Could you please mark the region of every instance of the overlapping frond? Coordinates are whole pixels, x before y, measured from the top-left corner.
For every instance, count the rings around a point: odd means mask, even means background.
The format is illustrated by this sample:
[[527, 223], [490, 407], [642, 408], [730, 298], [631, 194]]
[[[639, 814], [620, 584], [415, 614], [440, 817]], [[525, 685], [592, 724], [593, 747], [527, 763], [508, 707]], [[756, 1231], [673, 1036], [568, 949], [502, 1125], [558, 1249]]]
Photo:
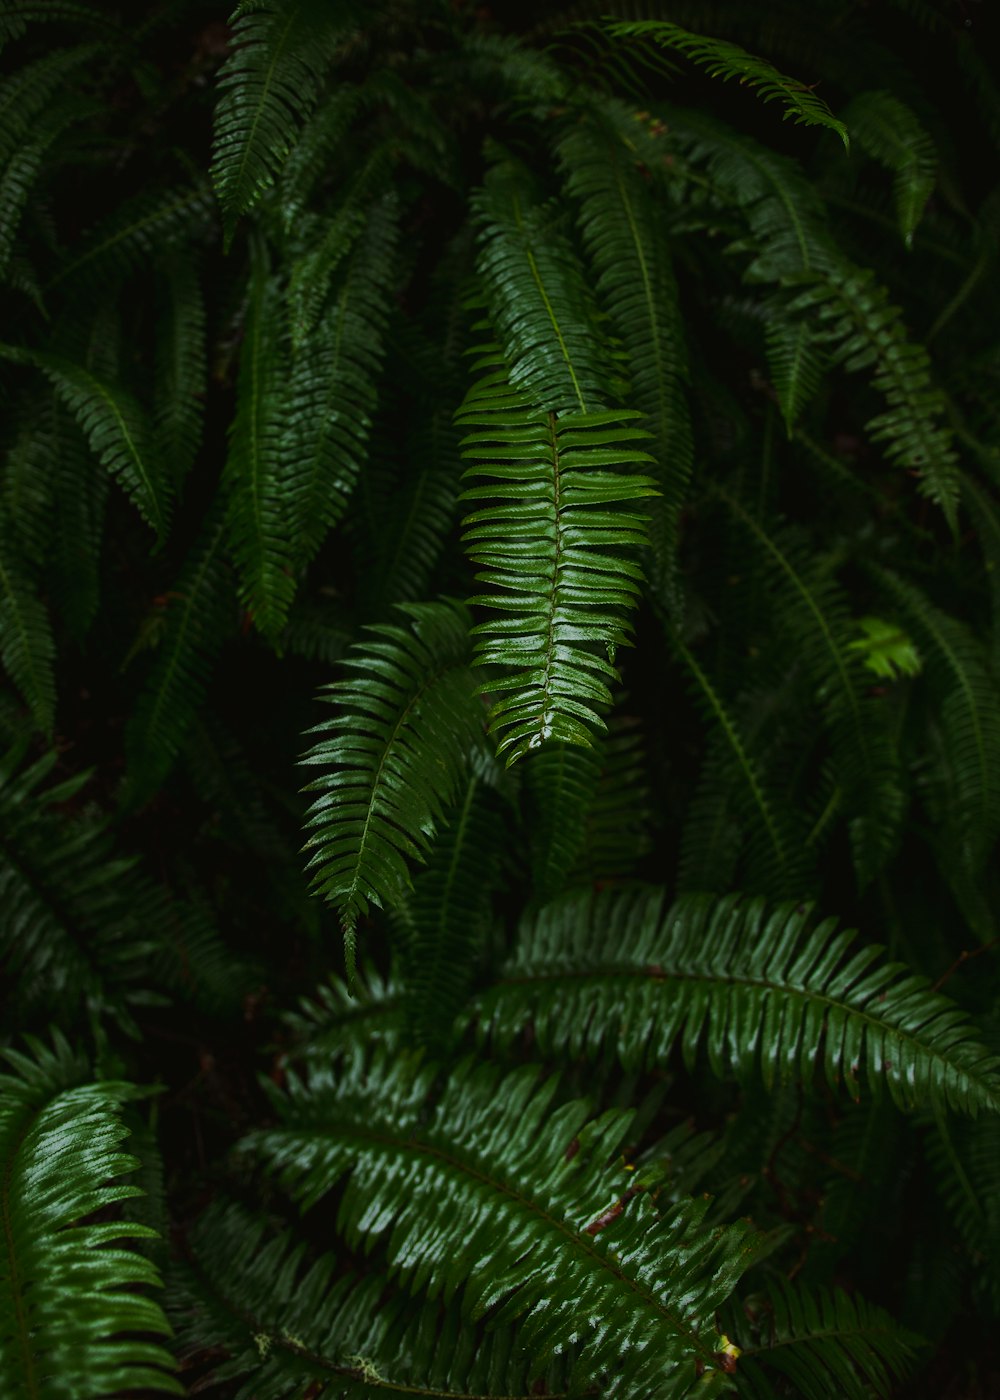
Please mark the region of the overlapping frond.
[[306, 788], [315, 794], [306, 822], [314, 889], [337, 907], [344, 933], [349, 973], [353, 979], [355, 934], [358, 917], [375, 905], [399, 901], [410, 882], [409, 861], [425, 861], [431, 838], [455, 795], [472, 746], [482, 729], [482, 711], [471, 670], [467, 612], [454, 603], [399, 605], [406, 625], [379, 624], [369, 629], [376, 639], [360, 643], [344, 661], [356, 675], [328, 686], [322, 698], [335, 707], [335, 715], [309, 732], [327, 736], [316, 742], [302, 761], [328, 770]]
[[646, 40], [657, 46], [681, 52], [694, 63], [705, 68], [711, 76], [727, 81], [732, 78], [756, 91], [764, 102], [778, 100], [784, 108], [783, 118], [797, 123], [822, 126], [834, 131], [849, 149], [849, 133], [844, 123], [833, 116], [826, 102], [808, 86], [779, 72], [769, 62], [747, 52], [734, 43], [690, 32], [671, 22], [657, 19], [608, 23], [606, 27], [611, 38]]
[[13, 522], [8, 518], [4, 523], [8, 528], [0, 530], [0, 663], [29, 706], [36, 726], [44, 732], [51, 732], [55, 716], [56, 692], [54, 673], [55, 647], [48, 610], [37, 591], [37, 560], [25, 554], [16, 537], [10, 538], [9, 527]]
[[743, 1351], [739, 1362], [740, 1391], [755, 1400], [770, 1400], [779, 1393], [769, 1384], [769, 1370], [786, 1379], [803, 1400], [866, 1400], [874, 1394], [883, 1398], [898, 1393], [895, 1385], [913, 1372], [921, 1340], [899, 1325], [887, 1312], [859, 1296], [849, 1296], [841, 1290], [812, 1289], [778, 1280], [763, 1298], [755, 1298], [746, 1310], [756, 1337]]
[[651, 460], [633, 444], [647, 441], [646, 431], [631, 425], [638, 414], [620, 409], [560, 416], [539, 407], [510, 381], [498, 353], [489, 346], [478, 367], [489, 371], [472, 386], [457, 417], [468, 432], [462, 443], [469, 478], [492, 478], [487, 485], [470, 486], [463, 499], [486, 503], [466, 517], [464, 538], [471, 560], [482, 568], [477, 578], [491, 590], [470, 600], [502, 611], [506, 616], [477, 625], [477, 661], [508, 672], [484, 683], [485, 690], [512, 692], [493, 703], [489, 723], [509, 764], [549, 740], [589, 745], [591, 727], [604, 728], [601, 713], [612, 700], [608, 682], [617, 676], [613, 661], [616, 647], [628, 642], [628, 625], [621, 613], [635, 602], [642, 574], [634, 556], [646, 539], [645, 518], [621, 505], [656, 493], [654, 480], [621, 469]]
[[900, 234], [907, 247], [912, 247], [913, 237], [935, 185], [937, 172], [937, 157], [933, 142], [911, 109], [891, 92], [866, 92], [854, 98], [844, 114], [846, 124], [859, 145], [873, 158], [893, 172], [893, 194]]
[[567, 1359], [557, 1356], [537, 1365], [518, 1343], [514, 1328], [473, 1328], [453, 1304], [409, 1299], [379, 1271], [362, 1278], [341, 1274], [334, 1253], [313, 1258], [290, 1230], [277, 1235], [266, 1222], [237, 1205], [218, 1205], [205, 1213], [192, 1234], [193, 1266], [177, 1270], [174, 1311], [180, 1327], [180, 1352], [204, 1385], [206, 1360], [217, 1380], [243, 1380], [237, 1400], [280, 1400], [314, 1382], [329, 1400], [368, 1400], [381, 1394], [449, 1396], [457, 1400], [528, 1400], [542, 1382], [547, 1396], [566, 1396]]
[[175, 483], [182, 482], [193, 464], [201, 444], [206, 372], [206, 323], [205, 306], [198, 268], [194, 260], [176, 258], [166, 264], [163, 292], [164, 314], [161, 334], [157, 341], [158, 358], [155, 368], [155, 395], [153, 421], [161, 455], [167, 471]]
[[316, 105], [322, 78], [345, 27], [353, 18], [346, 3], [325, 4], [318, 0], [253, 0], [240, 4], [234, 14], [234, 46], [218, 77], [219, 98], [216, 105], [212, 179], [222, 208], [227, 246], [231, 242], [238, 217], [250, 210], [274, 183], [304, 121]]
[[495, 1067], [465, 1061], [454, 1069], [438, 1095], [432, 1095], [436, 1067], [396, 1056], [357, 1057], [334, 1075], [314, 1065], [308, 1086], [292, 1081], [288, 1099], [275, 1098], [283, 1119], [275, 1128], [253, 1134], [245, 1145], [277, 1172], [284, 1187], [307, 1209], [347, 1177], [339, 1219], [350, 1243], [369, 1249], [383, 1241], [390, 1268], [413, 1290], [456, 1301], [472, 1320], [490, 1311], [497, 1324], [519, 1321], [519, 1344], [536, 1361], [574, 1342], [580, 1350], [573, 1377], [668, 1400], [688, 1393], [699, 1367], [717, 1372], [715, 1313], [755, 1255], [756, 1241], [747, 1223], [709, 1227], [705, 1199], [659, 1208], [652, 1199], [660, 1173], [655, 1167], [633, 1175], [610, 1163], [628, 1130], [633, 1114], [614, 1110], [592, 1119], [586, 1102], [557, 1103], [557, 1084], [529, 1066], [502, 1078]]
[[138, 1188], [121, 1181], [138, 1163], [119, 1148], [128, 1131], [121, 1122], [121, 1105], [134, 1091], [128, 1084], [107, 1080], [89, 1084], [87, 1068], [75, 1060], [65, 1041], [57, 1037], [53, 1051], [30, 1041], [29, 1052], [4, 1051], [10, 1070], [0, 1077], [0, 1188], [5, 1247], [0, 1261], [0, 1368], [10, 1400], [37, 1400], [40, 1396], [98, 1400], [129, 1388], [181, 1395], [169, 1352], [154, 1338], [170, 1332], [161, 1308], [146, 1291], [160, 1282], [149, 1260], [125, 1242], [148, 1238], [153, 1232], [143, 1225], [109, 1216], [108, 1208], [135, 1195]]
[[806, 906], [770, 905], [758, 898], [687, 896], [668, 909], [658, 889], [571, 896], [551, 904], [524, 921], [517, 947], [498, 984], [479, 999], [476, 1012], [483, 1034], [504, 1045], [530, 1021], [543, 1053], [615, 1055], [627, 1066], [664, 1065], [676, 1041], [690, 1062], [702, 1043], [715, 1074], [760, 1075], [768, 1086], [822, 1071], [833, 1088], [845, 1083], [855, 1097], [863, 1081], [875, 1092], [883, 1083], [900, 1107], [932, 1102], [974, 1112], [1000, 1105], [998, 1062], [976, 1039], [963, 1011], [899, 964], [882, 962], [878, 945], [857, 947], [853, 931], [838, 931], [835, 919], [817, 923]]

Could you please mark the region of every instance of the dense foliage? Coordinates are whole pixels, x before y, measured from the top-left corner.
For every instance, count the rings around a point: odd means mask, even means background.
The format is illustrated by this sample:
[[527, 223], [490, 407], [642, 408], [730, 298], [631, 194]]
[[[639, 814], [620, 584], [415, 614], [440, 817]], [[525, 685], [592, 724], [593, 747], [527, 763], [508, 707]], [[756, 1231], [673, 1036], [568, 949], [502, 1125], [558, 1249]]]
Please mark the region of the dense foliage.
[[259, 1400], [379, 1396], [989, 1397], [1000, 1393], [1000, 935], [1000, 449], [999, 86], [978, 7], [926, 0], [473, 6], [468, 0], [245, 0], [230, 18], [205, 1], [4, 0], [0, 7], [0, 448], [0, 972], [6, 1069], [0, 1081], [0, 1386], [10, 1400], [199, 1393]]

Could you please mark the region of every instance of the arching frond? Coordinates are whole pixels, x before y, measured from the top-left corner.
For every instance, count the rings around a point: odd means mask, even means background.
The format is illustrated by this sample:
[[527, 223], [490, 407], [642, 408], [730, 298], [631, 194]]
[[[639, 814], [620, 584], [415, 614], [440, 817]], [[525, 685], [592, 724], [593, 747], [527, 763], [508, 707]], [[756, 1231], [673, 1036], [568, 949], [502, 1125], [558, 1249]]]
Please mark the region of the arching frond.
[[609, 104], [609, 114], [595, 113], [571, 126], [556, 148], [569, 195], [578, 202], [580, 227], [598, 275], [597, 289], [627, 352], [633, 402], [646, 416], [651, 435], [649, 446], [663, 500], [652, 505], [652, 536], [658, 579], [670, 594], [675, 587], [677, 517], [687, 489], [693, 462], [693, 439], [686, 393], [688, 370], [684, 330], [675, 279], [650, 191], [637, 171], [622, 128], [626, 123], [623, 111]]
[[763, 1298], [756, 1298], [745, 1306], [756, 1338], [742, 1348], [739, 1364], [741, 1391], [758, 1400], [770, 1400], [776, 1393], [767, 1382], [770, 1371], [790, 1382], [803, 1400], [867, 1400], [873, 1393], [884, 1398], [897, 1393], [895, 1386], [913, 1372], [921, 1340], [899, 1325], [887, 1312], [858, 1296], [850, 1297], [841, 1290], [813, 1289], [779, 1280]]
[[152, 1263], [127, 1243], [154, 1233], [143, 1225], [106, 1217], [107, 1208], [136, 1194], [137, 1188], [118, 1180], [135, 1169], [137, 1161], [119, 1149], [128, 1132], [121, 1122], [121, 1103], [135, 1092], [130, 1085], [107, 1080], [88, 1084], [86, 1067], [75, 1060], [64, 1039], [57, 1037], [52, 1051], [32, 1040], [28, 1052], [3, 1051], [11, 1071], [0, 1077], [0, 1195], [6, 1247], [0, 1272], [0, 1366], [10, 1400], [33, 1400], [41, 1395], [70, 1394], [79, 1400], [100, 1400], [127, 1388], [182, 1395], [168, 1350], [151, 1338], [170, 1332], [162, 1311], [146, 1290], [160, 1283]]
[[346, 3], [326, 4], [319, 0], [256, 0], [240, 4], [234, 14], [234, 47], [219, 73], [212, 169], [212, 179], [223, 211], [226, 245], [230, 245], [238, 217], [251, 209], [275, 180], [297, 136], [299, 128], [316, 104], [322, 77], [350, 15]]
[[913, 112], [899, 98], [887, 91], [864, 93], [854, 98], [844, 113], [845, 122], [859, 145], [873, 158], [888, 168], [894, 175], [894, 200], [900, 233], [907, 247], [912, 247], [914, 233], [921, 219], [936, 182], [937, 158], [933, 143]]
[[357, 1058], [334, 1076], [315, 1066], [308, 1086], [293, 1084], [278, 1127], [252, 1135], [246, 1146], [280, 1174], [281, 1183], [307, 1209], [348, 1176], [339, 1218], [351, 1243], [369, 1248], [383, 1239], [390, 1267], [415, 1291], [426, 1287], [430, 1298], [458, 1299], [464, 1315], [476, 1319], [491, 1309], [498, 1325], [518, 1320], [523, 1352], [537, 1360], [574, 1342], [580, 1349], [573, 1376], [598, 1382], [610, 1371], [623, 1391], [654, 1393], [668, 1400], [686, 1393], [696, 1377], [695, 1361], [714, 1371], [718, 1339], [713, 1314], [755, 1255], [755, 1241], [746, 1222], [710, 1229], [704, 1222], [706, 1199], [657, 1210], [651, 1195], [660, 1174], [654, 1167], [632, 1176], [609, 1164], [629, 1127], [632, 1115], [612, 1110], [593, 1120], [583, 1101], [556, 1104], [556, 1081], [540, 1082], [537, 1067], [525, 1067], [502, 1079], [494, 1067], [463, 1062], [450, 1074], [437, 1100], [429, 1098], [435, 1068], [397, 1057]]
[[849, 149], [849, 133], [844, 123], [833, 116], [825, 101], [803, 83], [787, 77], [770, 64], [728, 41], [692, 33], [671, 22], [658, 20], [607, 23], [606, 30], [612, 38], [631, 38], [648, 41], [657, 46], [678, 51], [700, 66], [705, 67], [711, 76], [727, 81], [732, 78], [756, 91], [764, 102], [778, 100], [784, 108], [783, 119], [803, 124], [824, 126], [836, 133]]
[[878, 946], [856, 948], [853, 931], [837, 932], [835, 919], [814, 923], [807, 906], [769, 906], [760, 899], [685, 897], [668, 910], [658, 889], [565, 897], [524, 920], [516, 950], [499, 983], [478, 1000], [476, 1015], [484, 1034], [505, 1045], [531, 1020], [542, 1053], [616, 1055], [625, 1066], [664, 1065], [676, 1040], [690, 1062], [702, 1042], [715, 1074], [762, 1075], [767, 1086], [823, 1071], [832, 1088], [846, 1082], [855, 1096], [864, 1080], [874, 1092], [884, 1083], [900, 1107], [933, 1102], [972, 1112], [1000, 1105], [998, 1063], [976, 1039], [964, 1013], [899, 964], [882, 963]]
[[357, 917], [368, 912], [369, 905], [398, 901], [410, 882], [408, 861], [425, 861], [432, 835], [454, 797], [473, 741], [481, 731], [482, 714], [469, 664], [468, 619], [464, 609], [452, 603], [399, 605], [408, 624], [371, 626], [376, 640], [360, 643], [345, 661], [357, 675], [326, 687], [325, 700], [337, 708], [334, 717], [309, 732], [327, 735], [313, 745], [303, 762], [329, 770], [306, 788], [317, 794], [305, 822], [314, 889], [337, 907], [344, 933], [349, 974], [353, 980]]
[[453, 1303], [410, 1300], [380, 1272], [361, 1278], [340, 1275], [333, 1253], [312, 1258], [291, 1231], [278, 1235], [242, 1207], [217, 1205], [204, 1214], [193, 1233], [194, 1266], [177, 1270], [175, 1314], [182, 1329], [178, 1345], [193, 1367], [209, 1356], [220, 1378], [244, 1380], [239, 1400], [278, 1400], [314, 1381], [330, 1400], [369, 1400], [382, 1394], [437, 1395], [462, 1400], [528, 1400], [542, 1381], [547, 1396], [566, 1397], [567, 1360], [558, 1356], [535, 1365], [510, 1328], [472, 1328]]
[[[509, 764], [549, 740], [590, 745], [590, 726], [604, 728], [600, 713], [612, 700], [607, 681], [617, 676], [612, 660], [616, 646], [627, 643], [628, 629], [620, 611], [634, 604], [642, 572], [632, 555], [645, 540], [645, 518], [619, 505], [656, 493], [653, 479], [619, 470], [651, 460], [631, 444], [649, 436], [629, 423], [639, 415], [621, 410], [556, 416], [541, 409], [509, 381], [491, 347], [477, 366], [491, 371], [472, 386], [456, 419], [472, 431], [463, 440], [463, 455], [472, 463], [465, 476], [494, 478], [488, 485], [469, 487], [463, 499], [490, 502], [466, 516], [464, 537], [471, 559], [484, 570], [476, 578], [496, 590], [470, 600], [509, 614], [476, 627], [478, 663], [504, 667], [509, 674], [483, 683], [486, 690], [514, 692], [493, 704], [490, 725]], [[604, 647], [606, 657], [596, 653], [594, 644]]]
[[169, 491], [156, 458], [148, 425], [139, 404], [120, 386], [110, 383], [81, 365], [49, 352], [21, 350], [10, 346], [0, 346], [0, 358], [33, 365], [41, 370], [51, 382], [57, 395], [73, 415], [86, 436], [93, 452], [111, 475], [118, 478], [144, 518], [161, 538], [165, 533], [169, 518]]

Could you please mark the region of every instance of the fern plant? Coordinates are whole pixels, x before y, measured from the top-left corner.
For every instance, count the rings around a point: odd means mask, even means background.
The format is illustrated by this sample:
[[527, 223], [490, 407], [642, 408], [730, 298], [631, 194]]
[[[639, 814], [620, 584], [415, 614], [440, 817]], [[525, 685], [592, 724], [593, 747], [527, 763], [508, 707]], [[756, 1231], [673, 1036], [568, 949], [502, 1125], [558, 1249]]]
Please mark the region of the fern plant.
[[1000, 139], [990, 16], [932, 3], [723, 4], [474, 6], [459, 0], [245, 0], [230, 14], [201, 0], [165, 0], [138, 16], [116, 0], [7, 0], [0, 12], [0, 988], [0, 1391], [30, 1400], [212, 1393], [235, 1400], [424, 1396], [988, 1400], [997, 1393], [1000, 864], [1000, 447], [996, 190], [989, 158], [968, 145]]

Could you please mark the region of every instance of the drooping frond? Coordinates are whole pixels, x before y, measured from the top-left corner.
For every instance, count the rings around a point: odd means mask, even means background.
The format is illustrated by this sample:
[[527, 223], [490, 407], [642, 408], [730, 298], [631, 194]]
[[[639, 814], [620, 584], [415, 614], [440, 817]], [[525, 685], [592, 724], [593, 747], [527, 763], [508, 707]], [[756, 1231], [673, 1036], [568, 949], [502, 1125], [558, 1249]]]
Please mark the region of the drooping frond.
[[206, 1360], [219, 1378], [244, 1380], [237, 1400], [281, 1400], [314, 1382], [328, 1400], [369, 1400], [382, 1394], [452, 1397], [456, 1400], [529, 1400], [542, 1382], [547, 1396], [566, 1397], [567, 1360], [557, 1357], [535, 1364], [509, 1328], [472, 1328], [453, 1303], [410, 1300], [380, 1272], [361, 1278], [340, 1273], [333, 1253], [313, 1259], [291, 1231], [276, 1235], [265, 1222], [236, 1205], [217, 1205], [205, 1213], [192, 1233], [193, 1265], [176, 1270], [174, 1313], [180, 1329], [179, 1350], [191, 1369], [199, 1371], [199, 1386], [206, 1383]]
[[916, 586], [885, 568], [872, 571], [901, 611], [926, 657], [926, 680], [936, 690], [935, 701], [939, 703], [944, 741], [949, 756], [954, 792], [942, 815], [960, 834], [965, 856], [972, 868], [981, 868], [1000, 835], [1000, 700], [981, 645], [966, 625], [933, 605]]
[[913, 112], [899, 98], [888, 92], [865, 92], [853, 99], [844, 114], [845, 121], [852, 135], [864, 151], [894, 173], [893, 194], [900, 233], [907, 248], [912, 247], [914, 233], [921, 219], [936, 182], [937, 158], [933, 143]]
[[362, 236], [324, 310], [322, 320], [293, 351], [282, 445], [290, 528], [299, 566], [314, 558], [328, 531], [342, 515], [366, 457], [371, 418], [377, 404], [377, 381], [382, 362], [384, 333], [390, 307], [398, 227], [395, 201], [389, 196], [362, 215], [359, 230]]
[[934, 1123], [927, 1125], [926, 1150], [937, 1188], [950, 1218], [950, 1227], [956, 1229], [966, 1247], [974, 1273], [975, 1291], [986, 1303], [994, 1318], [1000, 1310], [1000, 1196], [997, 1170], [1000, 1157], [1000, 1120], [992, 1115], [969, 1123], [949, 1121], [944, 1115], [936, 1115]]
[[462, 444], [470, 478], [492, 478], [489, 484], [469, 487], [463, 499], [487, 503], [466, 517], [464, 538], [471, 560], [483, 569], [476, 577], [492, 590], [471, 600], [507, 614], [478, 625], [477, 662], [504, 668], [507, 674], [484, 682], [485, 690], [513, 692], [492, 705], [490, 723], [509, 764], [549, 740], [589, 745], [591, 726], [604, 728], [601, 712], [612, 700], [607, 681], [617, 677], [613, 661], [616, 646], [627, 643], [629, 628], [620, 613], [635, 602], [642, 572], [633, 555], [645, 541], [645, 519], [620, 505], [656, 493], [656, 484], [650, 477], [628, 474], [621, 468], [648, 463], [649, 455], [632, 445], [649, 437], [642, 429], [628, 425], [639, 415], [622, 410], [571, 414], [560, 418], [540, 408], [510, 381], [497, 353], [490, 346], [477, 366], [490, 371], [471, 388], [456, 418], [469, 431]]
[[756, 91], [764, 102], [778, 100], [784, 108], [783, 119], [803, 124], [822, 126], [834, 131], [849, 149], [849, 133], [845, 123], [834, 117], [825, 101], [806, 85], [781, 73], [765, 60], [748, 53], [732, 42], [692, 33], [671, 22], [659, 20], [608, 23], [605, 30], [613, 38], [646, 40], [660, 47], [681, 52], [694, 63], [707, 69], [710, 75], [726, 81], [732, 78]]
[[147, 625], [152, 633], [146, 644], [155, 649], [155, 658], [129, 719], [126, 735], [127, 778], [123, 801], [127, 807], [137, 807], [162, 786], [180, 751], [192, 721], [203, 699], [207, 683], [226, 633], [235, 629], [235, 600], [230, 571], [223, 554], [225, 523], [217, 514], [209, 522], [174, 586], [154, 603], [154, 614]]
[[342, 0], [332, 4], [316, 0], [254, 0], [238, 5], [233, 21], [234, 47], [219, 73], [211, 176], [223, 211], [226, 245], [230, 245], [238, 217], [251, 209], [274, 182], [296, 138], [300, 126], [316, 104], [323, 75], [334, 54], [338, 39], [353, 17]]
[[860, 887], [867, 885], [884, 866], [898, 842], [904, 807], [899, 758], [892, 742], [888, 713], [872, 703], [869, 680], [854, 645], [847, 601], [830, 568], [789, 531], [767, 530], [735, 497], [723, 497], [761, 557], [763, 575], [772, 581], [774, 610], [786, 628], [790, 645], [809, 675], [822, 708], [845, 811], [849, 821], [853, 857]]
[[60, 96], [72, 74], [92, 62], [100, 53], [100, 44], [80, 44], [75, 46], [53, 48], [50, 52], [6, 75], [0, 84], [0, 163], [4, 163], [31, 138], [33, 122], [49, 108], [53, 99]]
[[765, 341], [769, 374], [788, 434], [792, 436], [796, 424], [819, 390], [826, 364], [813, 327], [807, 319], [787, 316], [784, 302], [775, 300], [771, 304], [765, 327]]
[[92, 451], [111, 475], [118, 478], [140, 512], [161, 539], [169, 521], [169, 489], [163, 477], [153, 446], [152, 436], [141, 407], [124, 388], [107, 381], [87, 368], [51, 352], [22, 350], [9, 346], [0, 346], [0, 358], [38, 367], [51, 382], [57, 395], [73, 415], [86, 436]]
[[503, 824], [495, 796], [474, 772], [468, 779], [447, 823], [437, 834], [429, 852], [426, 868], [415, 876], [412, 893], [396, 924], [400, 945], [400, 972], [404, 989], [408, 1030], [418, 1044], [446, 1045], [450, 1039], [456, 1015], [464, 1003], [484, 955], [497, 877]]
[[184, 1392], [172, 1375], [172, 1359], [161, 1343], [149, 1339], [170, 1332], [162, 1310], [146, 1291], [160, 1282], [150, 1261], [125, 1243], [153, 1235], [145, 1225], [107, 1217], [108, 1208], [135, 1195], [138, 1189], [119, 1180], [139, 1164], [119, 1148], [128, 1131], [121, 1122], [121, 1103], [134, 1093], [130, 1085], [107, 1080], [87, 1084], [87, 1068], [76, 1061], [64, 1039], [57, 1037], [53, 1051], [32, 1040], [29, 1052], [3, 1051], [11, 1071], [0, 1077], [0, 1209], [5, 1226], [3, 1252], [0, 1256], [0, 1366], [9, 1400], [36, 1400], [42, 1396], [73, 1396], [75, 1400], [99, 1400], [127, 1389], [179, 1395]]
[[592, 113], [569, 128], [558, 144], [558, 155], [568, 193], [578, 204], [581, 230], [598, 275], [597, 289], [627, 352], [632, 401], [645, 415], [651, 438], [649, 446], [662, 499], [652, 504], [652, 537], [659, 581], [669, 593], [674, 587], [677, 517], [689, 483], [693, 460], [693, 441], [686, 391], [688, 372], [685, 335], [676, 282], [648, 186], [635, 168], [634, 153], [628, 149], [625, 114], [615, 105], [609, 104], [607, 113]]
[[455, 795], [472, 743], [481, 731], [482, 715], [469, 662], [468, 616], [463, 608], [451, 603], [399, 605], [407, 625], [376, 625], [369, 629], [377, 639], [360, 643], [344, 661], [357, 675], [327, 686], [323, 699], [335, 707], [334, 717], [309, 732], [327, 735], [313, 745], [303, 762], [328, 770], [306, 788], [315, 794], [306, 822], [313, 887], [338, 909], [344, 934], [349, 974], [353, 980], [356, 923], [372, 903], [379, 906], [399, 900], [410, 883], [408, 861], [425, 861], [431, 837]]
[[868, 1400], [873, 1393], [883, 1398], [899, 1393], [895, 1386], [913, 1372], [921, 1341], [883, 1310], [857, 1295], [850, 1297], [841, 1290], [811, 1289], [779, 1279], [763, 1298], [746, 1305], [746, 1316], [739, 1323], [754, 1338], [745, 1342], [742, 1329], [737, 1335], [743, 1347], [739, 1362], [740, 1392], [756, 1400], [772, 1400], [778, 1392], [770, 1387], [768, 1372], [774, 1372], [794, 1386], [794, 1393], [806, 1400]]
[[501, 1079], [495, 1067], [464, 1061], [451, 1074], [437, 1098], [430, 1097], [436, 1069], [399, 1056], [357, 1057], [334, 1075], [315, 1065], [308, 1086], [292, 1081], [288, 1101], [276, 1098], [283, 1122], [251, 1136], [245, 1145], [279, 1174], [282, 1184], [307, 1210], [347, 1176], [339, 1218], [351, 1244], [368, 1249], [383, 1240], [390, 1267], [412, 1290], [458, 1302], [465, 1316], [476, 1320], [491, 1309], [498, 1325], [518, 1320], [520, 1345], [535, 1360], [575, 1342], [580, 1349], [573, 1378], [600, 1383], [610, 1372], [622, 1393], [651, 1394], [670, 1400], [688, 1393], [697, 1365], [714, 1370], [720, 1345], [713, 1316], [755, 1254], [756, 1242], [746, 1222], [714, 1229], [705, 1225], [706, 1199], [658, 1209], [651, 1197], [661, 1173], [652, 1167], [634, 1175], [609, 1164], [628, 1130], [633, 1114], [612, 1110], [593, 1120], [586, 1102], [556, 1103], [556, 1081], [540, 1082], [538, 1068], [527, 1066]]
[[525, 789], [528, 806], [528, 827], [534, 897], [542, 903], [562, 892], [583, 848], [588, 812], [596, 794], [602, 764], [604, 740], [602, 736], [588, 748], [564, 742], [549, 743], [525, 760]]
[[49, 148], [64, 137], [64, 132], [90, 114], [89, 105], [71, 95], [52, 101], [41, 115], [33, 121], [30, 137], [20, 142], [0, 170], [0, 278], [5, 276], [14, 247], [22, 216], [37, 183], [45, 170]]
[[224, 478], [228, 494], [229, 538], [238, 573], [240, 598], [257, 628], [272, 641], [280, 635], [295, 591], [294, 554], [283, 438], [288, 371], [288, 351], [279, 285], [267, 267], [263, 251], [258, 246], [252, 271], [244, 337], [241, 349], [236, 410], [232, 423]]
[[54, 672], [55, 648], [48, 611], [38, 593], [35, 579], [36, 567], [18, 551], [16, 540], [11, 542], [0, 531], [0, 663], [29, 706], [36, 726], [44, 732], [50, 733], [54, 724], [56, 695]]
[[616, 397], [614, 373], [604, 338], [600, 333], [597, 309], [579, 261], [562, 228], [563, 215], [559, 205], [540, 203], [527, 172], [509, 159], [491, 168], [483, 190], [472, 199], [481, 241], [476, 264], [488, 301], [490, 321], [509, 367], [511, 384], [548, 412], [587, 412]]
[[476, 1014], [484, 1035], [506, 1045], [531, 1020], [542, 1053], [616, 1055], [625, 1066], [664, 1065], [676, 1040], [690, 1062], [703, 1042], [713, 1072], [746, 1078], [759, 1072], [767, 1086], [809, 1076], [820, 1066], [832, 1088], [846, 1082], [855, 1097], [863, 1081], [874, 1091], [883, 1083], [901, 1108], [933, 1102], [972, 1112], [1000, 1105], [998, 1062], [976, 1039], [963, 1011], [899, 964], [881, 962], [877, 945], [857, 948], [853, 931], [838, 932], [835, 919], [815, 923], [807, 906], [771, 905], [757, 898], [688, 896], [666, 909], [661, 890], [646, 889], [593, 896], [573, 895], [549, 905], [523, 922], [517, 948], [496, 986], [479, 998]]
[[193, 260], [176, 258], [166, 263], [163, 293], [164, 307], [163, 330], [157, 341], [158, 358], [155, 369], [154, 427], [165, 467], [174, 482], [181, 483], [194, 463], [202, 438], [204, 385], [206, 376], [206, 337], [205, 308], [198, 268]]
[[51, 579], [53, 603], [72, 636], [79, 642], [86, 636], [93, 623], [100, 601], [103, 532], [110, 489], [109, 477], [89, 449], [79, 425], [60, 407], [55, 416], [53, 463], [53, 537]]

